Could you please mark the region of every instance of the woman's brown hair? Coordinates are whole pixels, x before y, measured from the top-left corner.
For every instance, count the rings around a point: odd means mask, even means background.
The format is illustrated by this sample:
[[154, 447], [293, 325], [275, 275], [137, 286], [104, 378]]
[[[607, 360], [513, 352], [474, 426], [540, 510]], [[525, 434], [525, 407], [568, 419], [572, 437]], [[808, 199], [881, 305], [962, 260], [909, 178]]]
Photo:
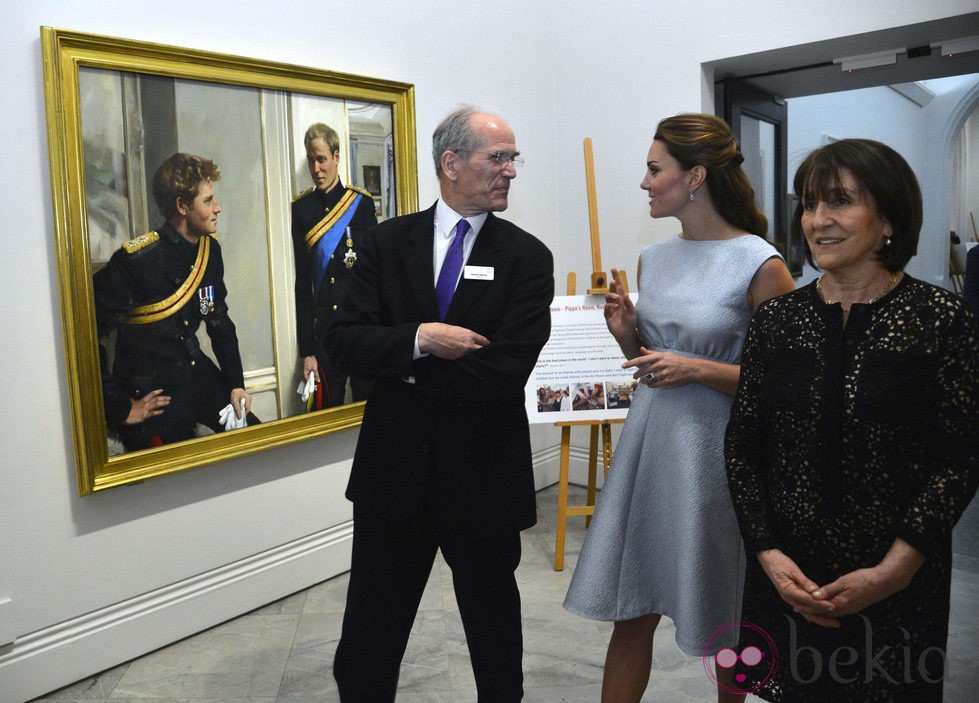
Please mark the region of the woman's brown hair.
[[729, 126], [724, 120], [714, 115], [698, 113], [684, 113], [661, 120], [653, 138], [662, 142], [672, 157], [677, 160], [684, 170], [689, 170], [697, 165], [703, 166], [707, 171], [706, 182], [711, 200], [715, 208], [724, 220], [739, 228], [762, 237], [766, 237], [768, 228], [767, 217], [756, 207], [754, 190], [741, 166], [744, 160], [740, 147]]
[[[848, 138], [836, 141], [814, 150], [800, 165], [795, 175], [793, 185], [798, 201], [791, 223], [792, 235], [801, 241], [804, 235], [801, 223], [801, 215], [807, 201], [815, 199], [827, 199], [840, 188], [840, 171], [845, 170], [850, 172], [862, 191], [870, 197], [879, 214], [890, 224], [892, 235], [888, 243], [877, 252], [877, 260], [891, 273], [902, 270], [916, 251], [923, 218], [922, 196], [915, 174], [904, 158], [892, 148], [880, 142], [867, 139]], [[807, 257], [811, 265], [816, 266], [807, 247]]]

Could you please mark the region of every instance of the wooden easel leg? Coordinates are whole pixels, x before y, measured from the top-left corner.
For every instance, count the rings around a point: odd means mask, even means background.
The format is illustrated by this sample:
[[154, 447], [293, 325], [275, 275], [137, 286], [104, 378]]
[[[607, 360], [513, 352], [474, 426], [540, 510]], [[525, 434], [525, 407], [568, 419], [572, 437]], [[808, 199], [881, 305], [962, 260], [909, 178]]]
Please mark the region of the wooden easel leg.
[[612, 458], [611, 429], [611, 424], [603, 421], [602, 426], [603, 463], [604, 473], [607, 476], [610, 466]]
[[[595, 423], [590, 428], [590, 439], [588, 469], [587, 496], [586, 505], [592, 507], [595, 505], [597, 478], [598, 427]], [[586, 517], [586, 528], [590, 526], [591, 516], [589, 513]]]
[[556, 535], [556, 541], [554, 571], [562, 571], [564, 567], [564, 559], [567, 513], [571, 430], [570, 426], [562, 426], [559, 477], [559, 487]]

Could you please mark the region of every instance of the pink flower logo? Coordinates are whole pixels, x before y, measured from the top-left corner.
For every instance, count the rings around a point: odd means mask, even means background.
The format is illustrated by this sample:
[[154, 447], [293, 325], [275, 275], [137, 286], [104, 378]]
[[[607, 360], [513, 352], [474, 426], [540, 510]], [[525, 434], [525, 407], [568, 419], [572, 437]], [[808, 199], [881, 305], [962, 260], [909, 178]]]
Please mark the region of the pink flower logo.
[[[719, 688], [730, 693], [741, 694], [753, 693], [761, 688], [772, 678], [778, 667], [778, 650], [772, 637], [760, 627], [747, 621], [736, 623], [729, 623], [719, 628], [712, 634], [703, 651], [702, 661], [708, 678]], [[712, 655], [716, 648], [716, 642], [732, 630], [736, 633], [741, 630], [741, 642], [738, 646], [745, 645], [740, 652], [730, 647], [721, 648]], [[743, 667], [734, 674], [734, 686], [717, 681], [716, 668], [731, 670], [740, 662], [751, 670], [751, 677], [743, 671]], [[754, 644], [744, 644], [752, 640]]]

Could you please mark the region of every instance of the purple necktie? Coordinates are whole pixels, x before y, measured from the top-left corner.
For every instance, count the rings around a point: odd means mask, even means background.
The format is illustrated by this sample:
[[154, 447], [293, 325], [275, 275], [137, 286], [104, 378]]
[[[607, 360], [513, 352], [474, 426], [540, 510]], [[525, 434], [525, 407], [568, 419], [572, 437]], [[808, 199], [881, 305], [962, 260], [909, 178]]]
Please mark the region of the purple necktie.
[[435, 289], [440, 321], [445, 320], [447, 310], [452, 299], [463, 261], [463, 244], [464, 238], [470, 226], [466, 219], [461, 219], [455, 229], [455, 235], [445, 256]]

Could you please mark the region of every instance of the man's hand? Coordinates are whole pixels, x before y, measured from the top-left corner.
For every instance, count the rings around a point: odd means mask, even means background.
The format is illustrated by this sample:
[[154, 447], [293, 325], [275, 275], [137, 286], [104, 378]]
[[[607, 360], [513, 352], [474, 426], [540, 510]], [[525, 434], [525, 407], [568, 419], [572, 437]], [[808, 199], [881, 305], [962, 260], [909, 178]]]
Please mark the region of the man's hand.
[[316, 357], [312, 355], [303, 357], [303, 368], [302, 372], [304, 380], [308, 380], [311, 373], [314, 374], [314, 380], [319, 381], [321, 378]]
[[419, 350], [423, 353], [431, 354], [443, 359], [454, 360], [490, 344], [488, 339], [466, 328], [438, 322], [430, 322], [420, 324], [418, 336]]
[[159, 415], [163, 413], [165, 408], [170, 402], [170, 396], [164, 396], [162, 389], [157, 389], [148, 393], [143, 397], [139, 399], [130, 399], [131, 403], [131, 408], [127, 417], [124, 422], [125, 425], [133, 425], [141, 423], [151, 417]]
[[243, 416], [241, 402], [243, 398], [245, 402], [244, 409], [244, 415], [251, 411], [251, 396], [242, 388], [236, 388], [231, 391], [231, 396], [230, 401], [236, 415], [239, 419]]

